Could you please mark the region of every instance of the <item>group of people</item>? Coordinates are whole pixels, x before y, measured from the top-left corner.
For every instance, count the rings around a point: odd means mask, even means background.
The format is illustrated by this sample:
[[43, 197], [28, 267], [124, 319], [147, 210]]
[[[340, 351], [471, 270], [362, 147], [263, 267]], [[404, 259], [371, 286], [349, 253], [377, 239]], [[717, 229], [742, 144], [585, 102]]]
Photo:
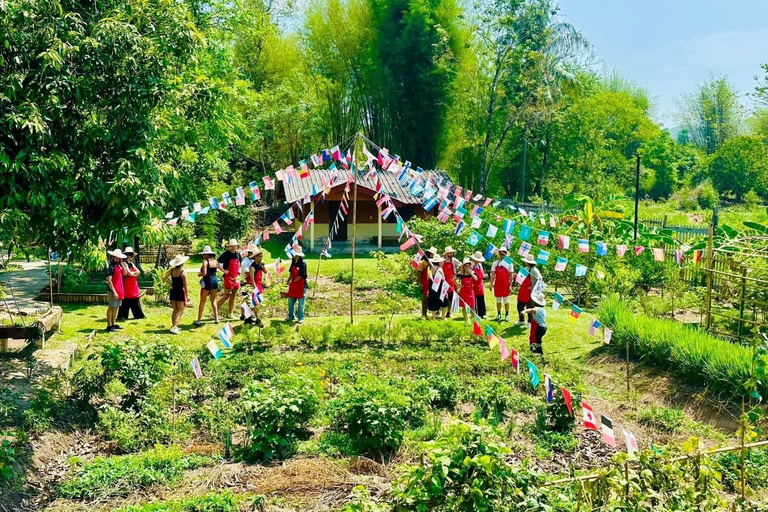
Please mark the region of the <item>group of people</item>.
[[[228, 250], [217, 258], [210, 246], [205, 246], [200, 254], [203, 259], [198, 276], [200, 280], [200, 299], [195, 326], [201, 326], [206, 302], [210, 302], [214, 323], [219, 323], [221, 307], [227, 302], [227, 318], [233, 320], [237, 297], [248, 297], [254, 290], [263, 295], [265, 286], [271, 284], [272, 277], [264, 262], [262, 249], [250, 244], [245, 251], [245, 257], [240, 251], [237, 239], [229, 239]], [[145, 318], [141, 307], [138, 280], [140, 269], [133, 262], [135, 252], [130, 246], [123, 251], [116, 249], [108, 252], [109, 260], [106, 276], [109, 303], [107, 311], [107, 332], [123, 329], [116, 320], [127, 320], [129, 309], [136, 319]], [[185, 309], [189, 302], [187, 276], [183, 266], [190, 258], [185, 255], [177, 255], [169, 263], [162, 280], [170, 284], [169, 299], [172, 308], [170, 333], [181, 334], [180, 323]], [[303, 252], [299, 249], [294, 254], [288, 273], [287, 290], [283, 295], [288, 298], [288, 316], [285, 320], [303, 323], [307, 282], [307, 270]], [[260, 300], [252, 310], [253, 316], [247, 319], [241, 314], [240, 319], [251, 321], [261, 328], [262, 326]], [[220, 271], [223, 277], [220, 283], [218, 275]], [[220, 284], [223, 290], [219, 294]]]
[[[487, 319], [485, 295], [485, 270], [482, 264], [486, 261], [482, 254], [478, 251], [461, 261], [455, 257], [457, 252], [451, 246], [447, 246], [441, 255], [435, 246], [426, 251], [417, 268], [417, 276], [422, 295], [422, 318], [428, 320], [430, 313], [435, 320], [451, 319], [451, 307], [454, 300], [454, 294], [458, 294], [459, 304], [464, 320], [467, 321], [467, 308], [480, 318]], [[547, 329], [544, 293], [536, 284], [543, 280], [536, 261], [529, 256], [525, 256], [521, 263], [527, 270], [527, 275], [520, 285], [517, 294], [517, 306], [518, 320], [514, 326], [527, 326], [530, 330], [531, 351], [541, 353], [542, 339]], [[496, 303], [496, 316], [494, 320], [498, 322], [509, 322], [510, 297], [517, 277], [512, 264], [504, 263], [508, 253], [508, 248], [502, 247], [497, 252], [497, 259], [491, 264], [489, 281]], [[447, 291], [443, 290], [443, 281], [447, 286]]]

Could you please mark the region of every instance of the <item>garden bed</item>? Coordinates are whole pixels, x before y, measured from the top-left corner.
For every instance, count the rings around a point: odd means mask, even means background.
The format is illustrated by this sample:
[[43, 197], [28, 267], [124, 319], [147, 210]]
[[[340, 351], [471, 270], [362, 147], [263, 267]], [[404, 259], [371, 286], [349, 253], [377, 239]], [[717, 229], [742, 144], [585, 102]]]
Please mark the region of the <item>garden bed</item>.
[[[108, 304], [109, 301], [107, 293], [53, 293], [53, 301], [56, 303], [75, 303], [98, 304]], [[147, 294], [152, 295], [154, 289], [150, 288], [140, 290], [140, 298]], [[41, 298], [48, 300], [49, 296], [48, 294], [41, 294]]]

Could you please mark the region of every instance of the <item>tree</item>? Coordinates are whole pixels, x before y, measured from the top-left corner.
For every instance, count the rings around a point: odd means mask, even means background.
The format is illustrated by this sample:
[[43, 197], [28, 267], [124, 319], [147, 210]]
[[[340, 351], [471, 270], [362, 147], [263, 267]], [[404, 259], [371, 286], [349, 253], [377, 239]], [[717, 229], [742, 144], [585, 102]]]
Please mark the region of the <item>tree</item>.
[[678, 102], [679, 115], [682, 126], [687, 130], [692, 141], [698, 146], [705, 150], [707, 154], [711, 154], [718, 150], [728, 139], [737, 135], [741, 129], [743, 113], [739, 102], [737, 93], [724, 77], [714, 78], [700, 86], [696, 92], [682, 97]]
[[755, 137], [747, 136], [736, 136], [727, 141], [723, 145], [713, 156], [709, 165], [709, 172], [714, 186], [721, 193], [733, 193], [739, 202], [747, 191], [754, 190], [764, 198], [768, 191], [768, 150], [761, 140]]

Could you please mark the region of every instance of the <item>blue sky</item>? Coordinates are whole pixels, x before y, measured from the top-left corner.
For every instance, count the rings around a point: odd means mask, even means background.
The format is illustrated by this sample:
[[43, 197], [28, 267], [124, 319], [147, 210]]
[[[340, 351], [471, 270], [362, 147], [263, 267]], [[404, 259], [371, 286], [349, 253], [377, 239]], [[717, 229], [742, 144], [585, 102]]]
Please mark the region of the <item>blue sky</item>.
[[641, 1], [619, 0], [559, 0], [561, 15], [583, 33], [592, 44], [598, 58], [606, 69], [615, 69], [635, 82], [647, 89], [655, 105], [654, 118], [670, 128], [677, 125], [675, 101], [681, 94], [691, 92], [713, 74], [726, 76], [742, 95], [742, 102], [746, 107], [752, 104], [743, 94], [754, 91], [755, 82], [754, 77], [761, 74], [760, 64], [768, 62], [768, 0], [649, 0]]

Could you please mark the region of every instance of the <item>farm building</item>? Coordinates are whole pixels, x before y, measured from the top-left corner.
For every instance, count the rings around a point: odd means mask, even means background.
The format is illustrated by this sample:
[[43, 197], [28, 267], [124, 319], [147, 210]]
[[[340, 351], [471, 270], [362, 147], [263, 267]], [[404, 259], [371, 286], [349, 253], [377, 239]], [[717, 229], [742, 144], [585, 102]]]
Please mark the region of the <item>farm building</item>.
[[[301, 221], [313, 210], [315, 221], [310, 227], [309, 232], [304, 234], [305, 245], [312, 251], [321, 249], [332, 230], [332, 225], [337, 216], [340, 207], [345, 185], [349, 178], [351, 171], [340, 169], [336, 171], [339, 178], [337, 184], [331, 187], [330, 193], [323, 199], [322, 192], [325, 184], [330, 182], [333, 171], [317, 169], [310, 171], [309, 177], [302, 179], [293, 179], [290, 183], [278, 182], [277, 197], [291, 204], [301, 200], [309, 195], [311, 203], [303, 205], [303, 211], [297, 216]], [[385, 221], [380, 217], [381, 208], [377, 207], [375, 197], [375, 177], [366, 177], [367, 171], [359, 170], [357, 178], [358, 185], [356, 238], [358, 245], [370, 244], [380, 249], [389, 246], [397, 246], [396, 215], [390, 215]], [[382, 185], [382, 191], [391, 197], [395, 206], [405, 222], [415, 216], [423, 218], [437, 215], [437, 207], [428, 212], [423, 209], [423, 196], [413, 194], [397, 180], [394, 174], [381, 170], [378, 174]], [[350, 206], [347, 218], [340, 223], [338, 232], [330, 238], [336, 248], [342, 247], [351, 239], [352, 207], [354, 192], [353, 185], [350, 194]], [[451, 184], [451, 180], [444, 171], [422, 171], [417, 175], [424, 180], [431, 179], [435, 186]], [[312, 194], [313, 190], [320, 193]]]

